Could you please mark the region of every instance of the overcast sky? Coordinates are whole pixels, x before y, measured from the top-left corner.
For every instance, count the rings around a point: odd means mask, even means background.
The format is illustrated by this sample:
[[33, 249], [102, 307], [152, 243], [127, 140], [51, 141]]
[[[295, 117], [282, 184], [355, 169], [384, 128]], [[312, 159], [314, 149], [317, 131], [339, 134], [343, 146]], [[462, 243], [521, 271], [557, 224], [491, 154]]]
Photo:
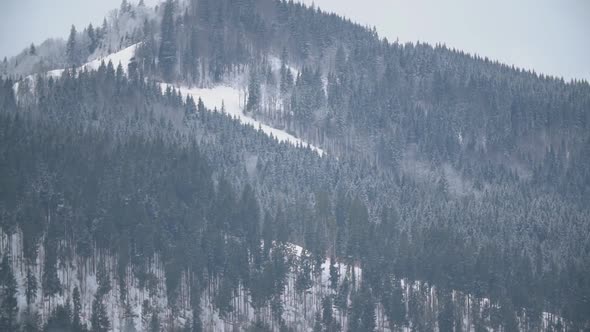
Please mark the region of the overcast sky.
[[[398, 38], [401, 42], [421, 40], [432, 44], [440, 43], [507, 63], [549, 74], [571, 78], [582, 78], [590, 80], [590, 1], [586, 0], [429, 0], [314, 0], [317, 6], [346, 16], [364, 25], [376, 26], [379, 34], [393, 41]], [[70, 25], [85, 26], [90, 22], [100, 23], [108, 11], [119, 6], [121, 0], [0, 0], [0, 57], [14, 55], [32, 42], [38, 43], [49, 37], [67, 37]], [[155, 4], [159, 0], [146, 0], [146, 4]], [[313, 0], [303, 0], [310, 5]]]

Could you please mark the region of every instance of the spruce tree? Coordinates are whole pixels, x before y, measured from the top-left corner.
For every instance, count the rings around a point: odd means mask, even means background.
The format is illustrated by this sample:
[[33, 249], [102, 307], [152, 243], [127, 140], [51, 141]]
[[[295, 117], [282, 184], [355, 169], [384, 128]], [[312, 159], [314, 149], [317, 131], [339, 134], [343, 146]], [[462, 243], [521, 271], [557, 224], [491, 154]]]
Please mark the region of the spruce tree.
[[25, 293], [27, 304], [27, 305], [31, 305], [35, 300], [37, 297], [37, 292], [38, 288], [37, 281], [36, 277], [31, 267], [27, 267], [27, 274], [25, 280]]
[[98, 37], [94, 28], [92, 24], [89, 24], [89, 25], [87, 29], [87, 34], [90, 41], [88, 47], [88, 51], [91, 55], [95, 51], [98, 45]]
[[21, 319], [22, 323], [21, 322], [23, 332], [41, 332], [41, 315], [30, 306], [28, 306], [25, 310]]
[[439, 303], [443, 309], [439, 310], [438, 319], [438, 324], [440, 332], [450, 332], [454, 331], [453, 325], [454, 317], [454, 305], [452, 301], [452, 296], [451, 292], [447, 290], [441, 289], [439, 292]]
[[[71, 308], [68, 302], [66, 305], [58, 305], [52, 312], [49, 318], [45, 327], [45, 331], [71, 331], [72, 329], [71, 312]], [[106, 332], [105, 330], [100, 332]]]
[[332, 297], [328, 295], [323, 298], [322, 303], [322, 320], [323, 324], [326, 328], [326, 330], [332, 332], [334, 323]]
[[72, 294], [73, 302], [72, 325], [73, 331], [76, 332], [81, 332], [86, 330], [85, 326], [86, 325], [82, 323], [81, 318], [81, 310], [82, 310], [80, 294], [78, 287], [75, 287]]
[[250, 79], [248, 87], [248, 97], [246, 107], [246, 111], [250, 112], [254, 112], [258, 111], [260, 106], [261, 100], [261, 91], [260, 80], [256, 71], [253, 68], [250, 74]]
[[168, 81], [173, 81], [177, 62], [177, 48], [175, 23], [174, 14], [174, 2], [171, 0], [167, 0], [164, 6], [164, 12], [161, 25], [161, 42], [159, 52], [159, 59], [160, 71], [164, 79]]
[[18, 328], [17, 316], [18, 312], [17, 300], [16, 296], [17, 292], [17, 283], [13, 273], [10, 261], [8, 254], [5, 254], [0, 265], [0, 331], [16, 331]]
[[106, 308], [103, 302], [102, 298], [97, 291], [94, 299], [92, 304], [91, 325], [91, 332], [108, 332], [111, 327]]
[[334, 293], [335, 292], [336, 292], [338, 288], [339, 280], [339, 272], [334, 255], [333, 254], [330, 258], [329, 275], [330, 287]]
[[322, 321], [322, 317], [320, 312], [318, 311], [315, 316], [314, 324], [313, 328], [313, 332], [322, 332], [323, 330]]
[[98, 285], [97, 294], [101, 297], [102, 297], [110, 292], [112, 285], [111, 287], [111, 282], [109, 274], [107, 270], [106, 265], [104, 261], [101, 261], [98, 266], [97, 275], [97, 279]]
[[69, 65], [74, 66], [78, 65], [79, 60], [78, 51], [78, 47], [76, 41], [76, 37], [77, 33], [76, 29], [74, 25], [72, 25], [71, 28], [69, 37], [66, 46], [66, 55]]
[[149, 332], [159, 332], [161, 331], [160, 327], [160, 323], [158, 315], [159, 314], [155, 311], [154, 311], [151, 318], [149, 328]]

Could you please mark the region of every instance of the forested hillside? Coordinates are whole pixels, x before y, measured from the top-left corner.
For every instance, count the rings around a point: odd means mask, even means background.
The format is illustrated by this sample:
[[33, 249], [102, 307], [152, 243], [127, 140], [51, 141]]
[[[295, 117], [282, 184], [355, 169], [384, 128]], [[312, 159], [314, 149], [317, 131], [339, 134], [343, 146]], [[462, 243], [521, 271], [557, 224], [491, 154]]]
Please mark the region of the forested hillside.
[[[101, 28], [73, 32], [54, 64], [27, 68], [22, 63], [44, 63], [47, 46], [34, 48], [3, 64], [0, 97], [0, 164], [1, 296], [0, 329], [35, 331], [44, 327], [76, 331], [139, 330], [202, 330], [229, 328], [260, 330], [368, 331], [379, 330], [583, 330], [590, 327], [590, 173], [590, 87], [587, 82], [569, 82], [524, 71], [441, 46], [392, 43], [378, 37], [377, 33], [332, 14], [291, 2], [271, 0], [194, 0], [166, 2], [154, 9], [124, 3]], [[324, 149], [325, 155], [277, 140], [225, 113], [225, 105], [209, 110], [202, 101], [169, 87], [162, 92], [162, 82], [187, 87], [231, 86], [243, 100], [243, 113]], [[104, 63], [96, 70], [78, 68], [85, 61], [137, 43], [137, 51], [130, 64]], [[58, 77], [42, 74], [43, 70], [71, 67]], [[136, 308], [141, 293], [150, 294], [145, 310]], [[97, 284], [84, 290], [90, 275]], [[20, 74], [40, 73], [23, 79]]]

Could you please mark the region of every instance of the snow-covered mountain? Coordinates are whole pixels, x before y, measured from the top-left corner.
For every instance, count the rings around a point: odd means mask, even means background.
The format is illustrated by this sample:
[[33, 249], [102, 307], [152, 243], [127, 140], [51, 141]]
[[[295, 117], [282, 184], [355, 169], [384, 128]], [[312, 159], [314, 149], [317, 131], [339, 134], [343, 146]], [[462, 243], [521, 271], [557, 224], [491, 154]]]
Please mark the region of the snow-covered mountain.
[[73, 28], [68, 41], [52, 40], [31, 47], [2, 65], [0, 87], [0, 142], [0, 256], [2, 263], [0, 329], [31, 326], [83, 331], [83, 325], [94, 331], [238, 331], [532, 331], [583, 330], [588, 327], [588, 244], [587, 173], [590, 91], [587, 82], [566, 83], [444, 48], [421, 44], [401, 45], [380, 39], [376, 32], [319, 9], [288, 1], [262, 0], [169, 0], [154, 8], [124, 2], [100, 27]]

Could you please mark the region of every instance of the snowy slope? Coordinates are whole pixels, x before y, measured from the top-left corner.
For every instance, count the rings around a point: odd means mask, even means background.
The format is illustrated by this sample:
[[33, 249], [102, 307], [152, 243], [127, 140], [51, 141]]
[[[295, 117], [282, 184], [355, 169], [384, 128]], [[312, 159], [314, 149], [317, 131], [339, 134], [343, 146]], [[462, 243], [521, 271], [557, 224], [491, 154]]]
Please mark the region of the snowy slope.
[[96, 59], [86, 64], [82, 68], [89, 70], [97, 70], [100, 66], [103, 61], [107, 64], [111, 61], [116, 68], [120, 62], [122, 66], [124, 71], [127, 72], [128, 66], [132, 59], [135, 55], [136, 50], [139, 44], [135, 44], [120, 51], [111, 54], [101, 58]]
[[[120, 51], [108, 55], [104, 57], [100, 57], [85, 64], [76, 69], [80, 71], [85, 69], [89, 71], [96, 70], [99, 68], [103, 61], [107, 64], [112, 61], [114, 68], [121, 64], [126, 74], [128, 65], [135, 54], [136, 49], [139, 44], [135, 44]], [[50, 77], [57, 78], [61, 77], [65, 70], [66, 69], [57, 69], [46, 72], [44, 75], [48, 78]], [[35, 80], [35, 75], [30, 75], [22, 79], [28, 81], [29, 87], [34, 90]], [[18, 101], [19, 92], [19, 88], [21, 84], [21, 81], [14, 83], [13, 88]]]
[[[117, 264], [114, 257], [95, 252], [93, 257], [85, 260], [74, 254], [65, 261], [57, 261], [58, 277], [64, 291], [50, 298], [42, 296], [43, 292], [42, 278], [45, 260], [43, 246], [40, 246], [36, 263], [32, 268], [38, 284], [38, 295], [32, 306], [40, 315], [41, 320], [45, 322], [55, 307], [72, 301], [71, 297], [74, 287], [79, 287], [81, 295], [82, 315], [83, 322], [89, 322], [92, 310], [92, 302], [98, 287], [96, 273], [99, 260], [104, 262], [110, 274], [112, 289], [104, 298], [111, 326], [111, 331], [120, 331], [132, 321], [136, 331], [147, 330], [146, 322], [142, 317], [142, 304], [146, 299], [151, 307], [157, 311], [164, 329], [181, 326], [191, 317], [189, 283], [185, 272], [182, 277], [174, 314], [168, 302], [164, 266], [158, 255], [154, 257], [147, 271], [154, 279], [153, 287], [141, 286], [133, 272], [132, 267], [128, 267], [125, 278], [127, 287], [127, 295], [124, 301], [120, 295], [120, 283], [117, 279]], [[204, 331], [225, 331], [246, 330], [257, 318], [270, 324], [273, 330], [279, 330], [268, 304], [257, 315], [251, 305], [250, 292], [241, 285], [232, 301], [235, 309], [228, 317], [222, 318], [214, 304], [215, 293], [221, 282], [221, 279], [211, 279], [201, 298], [201, 319]], [[321, 301], [326, 296], [336, 294], [330, 289], [329, 274], [330, 262], [328, 258], [322, 265], [321, 273], [314, 273], [312, 288], [300, 295], [296, 290], [296, 271], [291, 270], [288, 274], [285, 290], [281, 299], [284, 305], [283, 320], [296, 331], [312, 331], [316, 312], [321, 311]], [[26, 307], [25, 292], [26, 263], [23, 254], [23, 239], [21, 230], [8, 235], [0, 228], [0, 259], [4, 253], [10, 255], [13, 270], [17, 283], [18, 308], [22, 315]], [[410, 282], [404, 279], [399, 280], [406, 302], [411, 292], [419, 292], [426, 295], [423, 299], [423, 309], [432, 311], [436, 318], [439, 308], [436, 287], [418, 281]], [[476, 299], [467, 294], [461, 306], [457, 309], [463, 323], [462, 331], [474, 331], [474, 322], [471, 316], [470, 305]], [[359, 288], [362, 278], [362, 271], [360, 267], [337, 263], [341, 283], [346, 276], [349, 281], [355, 280], [355, 288]], [[391, 331], [381, 305], [376, 302], [376, 330], [381, 331]], [[562, 320], [559, 316], [543, 312], [542, 331], [549, 331], [551, 326]], [[302, 247], [289, 243], [286, 249], [292, 259], [299, 259], [304, 251]], [[343, 327], [347, 326], [348, 315], [334, 307], [334, 317]], [[480, 299], [480, 311], [495, 305], [490, 303], [489, 299]], [[409, 332], [416, 327], [404, 326], [396, 331]], [[127, 305], [131, 309], [132, 317], [125, 315]], [[453, 297], [460, 296], [459, 292], [453, 292]], [[486, 325], [491, 324], [488, 317]]]
[[[226, 85], [218, 85], [211, 88], [192, 88], [185, 86], [173, 86], [185, 96], [191, 95], [196, 101], [200, 98], [207, 107], [210, 110], [216, 108], [221, 111], [223, 105], [226, 113], [238, 119], [245, 125], [250, 125], [261, 130], [267, 135], [277, 139], [280, 142], [285, 142], [296, 146], [309, 147], [321, 156], [325, 153], [323, 150], [306, 142], [283, 130], [274, 128], [255, 119], [243, 113], [243, 108], [245, 98], [237, 87]], [[112, 62], [115, 68], [120, 64], [126, 73], [129, 64], [134, 55], [139, 44], [135, 44], [122, 50], [104, 57], [98, 58], [79, 67], [78, 70], [97, 70], [103, 61], [106, 64]], [[45, 73], [49, 77], [60, 77], [63, 73], [65, 69], [57, 69]], [[34, 83], [34, 76], [30, 76], [26, 78], [32, 86]], [[161, 83], [162, 90], [166, 90], [166, 88], [173, 85], [166, 83]], [[274, 67], [280, 66], [278, 58], [273, 60]], [[17, 82], [14, 87], [16, 95], [20, 84]], [[289, 67], [296, 74], [296, 69]]]
[[[104, 57], [100, 57], [81, 66], [77, 69], [81, 70], [85, 69], [89, 71], [98, 69], [103, 61], [106, 65], [107, 63], [112, 62], [115, 69], [120, 63], [122, 66], [124, 71], [127, 72], [128, 65], [135, 54], [136, 49], [139, 44], [135, 44], [122, 50], [108, 55]], [[58, 69], [47, 72], [47, 77], [60, 77], [63, 73], [65, 69]]]
[[267, 125], [243, 113], [243, 98], [240, 91], [236, 88], [228, 86], [216, 86], [212, 88], [192, 88], [184, 86], [173, 86], [166, 83], [161, 83], [162, 90], [165, 90], [169, 87], [174, 87], [184, 96], [192, 96], [196, 101], [200, 98], [208, 109], [212, 110], [216, 108], [220, 110], [224, 108], [226, 113], [231, 116], [240, 120], [243, 124], [252, 126], [261, 130], [269, 136], [276, 138], [280, 142], [286, 142], [298, 146], [309, 146], [321, 156], [325, 153], [323, 150], [304, 141], [284, 131]]

